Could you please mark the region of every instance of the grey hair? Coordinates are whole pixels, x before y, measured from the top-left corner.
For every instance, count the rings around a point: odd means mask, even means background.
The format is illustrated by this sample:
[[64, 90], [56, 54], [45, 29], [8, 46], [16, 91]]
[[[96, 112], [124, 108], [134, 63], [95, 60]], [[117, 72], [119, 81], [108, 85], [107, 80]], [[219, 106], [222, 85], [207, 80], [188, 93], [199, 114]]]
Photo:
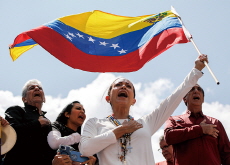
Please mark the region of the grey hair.
[[28, 90], [28, 87], [35, 84], [40, 85], [38, 86], [42, 87], [42, 85], [40, 81], [36, 79], [32, 79], [28, 81], [27, 81], [22, 89], [22, 97], [26, 97], [26, 94]]
[[165, 141], [164, 135], [163, 135], [159, 137], [159, 142], [163, 141], [164, 139]]

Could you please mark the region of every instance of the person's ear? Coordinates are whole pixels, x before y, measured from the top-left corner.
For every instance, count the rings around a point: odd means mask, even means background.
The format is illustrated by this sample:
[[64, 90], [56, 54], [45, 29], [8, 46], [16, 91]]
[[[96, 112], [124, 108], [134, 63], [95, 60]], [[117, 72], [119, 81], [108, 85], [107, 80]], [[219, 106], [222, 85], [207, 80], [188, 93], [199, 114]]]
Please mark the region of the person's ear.
[[69, 114], [70, 113], [66, 112], [64, 113], [65, 117], [69, 118]]
[[45, 104], [46, 100], [45, 97], [44, 95], [43, 101]]
[[133, 105], [136, 103], [136, 99], [134, 97], [132, 104]]
[[188, 104], [187, 103], [187, 94], [183, 99], [184, 103]]
[[43, 102], [45, 103], [46, 102], [44, 90], [43, 92], [42, 90], [43, 94]]
[[22, 100], [25, 104], [27, 101], [25, 97], [22, 97]]
[[106, 96], [105, 99], [109, 104], [110, 102], [110, 96]]

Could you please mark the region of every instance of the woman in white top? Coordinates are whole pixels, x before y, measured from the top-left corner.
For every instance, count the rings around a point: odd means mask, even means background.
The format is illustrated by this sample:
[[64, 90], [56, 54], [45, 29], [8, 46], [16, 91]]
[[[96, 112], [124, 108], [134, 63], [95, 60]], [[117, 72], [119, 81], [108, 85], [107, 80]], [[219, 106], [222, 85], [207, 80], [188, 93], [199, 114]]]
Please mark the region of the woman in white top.
[[[79, 151], [78, 146], [78, 145], [80, 141], [81, 127], [86, 117], [85, 112], [85, 110], [82, 104], [78, 101], [73, 101], [73, 102], [67, 105], [61, 112], [54, 123], [52, 123], [52, 130], [48, 135], [48, 142], [50, 146], [53, 150], [55, 150], [54, 154], [55, 156], [57, 150], [59, 147], [59, 145], [65, 145], [73, 147], [76, 151]], [[82, 162], [82, 164], [94, 165], [96, 160], [95, 156], [90, 156], [88, 161]], [[69, 159], [64, 158], [66, 159], [65, 161], [67, 165], [70, 162], [74, 164], [74, 165], [78, 165], [80, 163], [74, 162], [73, 162]]]
[[128, 80], [124, 78], [119, 78], [112, 83], [109, 89], [108, 94], [106, 97], [106, 101], [111, 104], [113, 114], [104, 119], [91, 118], [85, 124], [79, 147], [80, 151], [83, 155], [89, 156], [97, 153], [99, 159], [100, 165], [120, 165], [124, 164], [131, 165], [151, 165], [155, 164], [152, 149], [151, 140], [151, 136], [158, 130], [177, 107], [186, 93], [194, 86], [202, 75], [201, 71], [205, 66], [203, 61], [207, 61], [207, 55], [201, 55], [195, 62], [195, 66], [185, 79], [181, 85], [153, 111], [149, 114], [144, 116], [139, 119], [133, 119], [129, 114], [130, 106], [135, 104], [135, 90], [133, 84]]

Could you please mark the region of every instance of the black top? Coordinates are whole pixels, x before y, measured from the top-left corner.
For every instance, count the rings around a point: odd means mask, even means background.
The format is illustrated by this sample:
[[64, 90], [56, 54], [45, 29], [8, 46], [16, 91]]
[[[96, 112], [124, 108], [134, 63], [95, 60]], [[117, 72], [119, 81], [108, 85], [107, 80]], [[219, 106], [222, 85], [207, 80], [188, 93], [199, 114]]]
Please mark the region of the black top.
[[[16, 164], [29, 165], [33, 164], [34, 165], [52, 165], [52, 161], [53, 157], [52, 150], [49, 146], [47, 140], [47, 136], [51, 129], [51, 125], [47, 126], [41, 127], [40, 123], [38, 119], [40, 115], [37, 108], [33, 106], [25, 104], [25, 107], [23, 108], [19, 106], [13, 106], [9, 108], [5, 112], [5, 118], [11, 125], [15, 130], [17, 134], [17, 139], [16, 143], [12, 149], [7, 153], [5, 158], [4, 165], [12, 165]], [[47, 112], [43, 112], [44, 114]]]
[[[81, 134], [81, 127], [82, 126], [78, 127], [77, 131], [75, 131], [57, 121], [55, 121], [52, 125], [52, 129], [55, 130], [59, 131], [61, 133], [61, 137], [68, 136], [72, 134], [72, 133], [76, 133], [76, 132], [80, 134]], [[79, 152], [79, 148], [78, 147], [79, 143], [77, 143], [70, 145], [72, 147], [77, 151]], [[94, 157], [95, 156], [97, 160], [96, 159], [95, 165], [99, 165], [98, 159], [95, 153]]]

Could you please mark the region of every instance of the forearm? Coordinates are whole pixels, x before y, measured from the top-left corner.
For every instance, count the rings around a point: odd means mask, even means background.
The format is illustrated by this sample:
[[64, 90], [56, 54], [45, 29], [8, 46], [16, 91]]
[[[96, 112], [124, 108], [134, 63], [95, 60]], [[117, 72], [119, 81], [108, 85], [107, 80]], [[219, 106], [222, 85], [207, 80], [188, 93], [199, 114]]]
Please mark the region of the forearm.
[[174, 128], [166, 128], [165, 131], [165, 137], [166, 143], [170, 145], [183, 142], [191, 139], [197, 138], [201, 136], [203, 136], [203, 132], [201, 127], [198, 125], [194, 125], [194, 126], [182, 128], [172, 129]]
[[52, 149], [57, 150], [61, 144], [64, 145], [72, 145], [76, 143], [79, 143], [80, 141], [80, 134], [78, 133], [74, 133], [68, 136], [61, 137], [61, 133], [60, 132], [55, 130], [56, 131], [53, 131], [49, 132], [47, 139], [49, 145]]
[[198, 80], [202, 75], [202, 74], [199, 70], [195, 69], [193, 69], [186, 77], [184, 80], [171, 95], [162, 102], [156, 110], [152, 112], [148, 117], [147, 115], [147, 119], [150, 123], [150, 125], [154, 126], [152, 132], [152, 134], [158, 130], [164, 123], [168, 118], [173, 113], [180, 103], [183, 98], [191, 89], [197, 82]]
[[[113, 134], [113, 129], [109, 128], [104, 125], [105, 127], [100, 127], [104, 124], [101, 124], [105, 121], [99, 121], [99, 119], [95, 118], [90, 118], [86, 123], [84, 127], [83, 134], [82, 134], [79, 146], [79, 149], [83, 156], [91, 156], [99, 152], [108, 146], [114, 143], [116, 143], [116, 137], [114, 133]], [[102, 128], [103, 128], [103, 131], [99, 129]]]
[[25, 123], [23, 115], [24, 113], [22, 109], [16, 108], [8, 108], [10, 109], [6, 110], [5, 114], [5, 118], [15, 130], [17, 133], [22, 132], [27, 132], [34, 131], [36, 129], [41, 127], [40, 123], [37, 119], [29, 121], [26, 121]]
[[119, 126], [115, 129], [113, 131], [114, 135], [115, 133], [116, 139], [118, 139], [124, 135], [125, 134], [125, 130], [121, 125]]
[[82, 135], [81, 138], [80, 142], [79, 149], [82, 154], [82, 155], [86, 156], [90, 156], [95, 154], [99, 152], [110, 145], [117, 142], [116, 137], [112, 130], [109, 131], [104, 133], [93, 137], [90, 137], [86, 135]]

